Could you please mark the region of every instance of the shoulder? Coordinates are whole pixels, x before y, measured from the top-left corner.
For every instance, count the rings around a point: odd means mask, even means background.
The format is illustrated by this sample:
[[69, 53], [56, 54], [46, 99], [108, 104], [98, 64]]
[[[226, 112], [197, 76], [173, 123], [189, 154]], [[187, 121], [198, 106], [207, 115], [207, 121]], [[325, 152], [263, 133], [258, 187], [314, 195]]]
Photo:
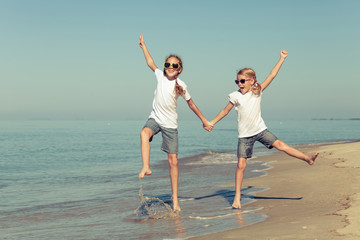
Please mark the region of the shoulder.
[[238, 99], [241, 95], [242, 94], [238, 91], [233, 91], [235, 92], [230, 93], [228, 96], [229, 101], [234, 104], [236, 103]]
[[154, 74], [155, 72], [155, 76], [158, 82], [161, 81], [165, 81], [167, 79], [162, 70], [161, 70], [157, 68], [156, 70], [155, 68]]
[[187, 87], [186, 83], [179, 78], [176, 79], [176, 80], [179, 85], [183, 87], [183, 89], [187, 90], [188, 87]]
[[184, 81], [180, 80], [182, 79], [177, 78], [177, 80], [178, 84], [184, 87], [188, 87], [187, 86]]
[[234, 97], [241, 95], [242, 94], [238, 91], [233, 91], [235, 92], [232, 92], [227, 96], [231, 97], [229, 96]]
[[156, 68], [154, 72], [156, 76], [160, 75], [158, 76], [164, 76], [163, 71], [158, 68]]

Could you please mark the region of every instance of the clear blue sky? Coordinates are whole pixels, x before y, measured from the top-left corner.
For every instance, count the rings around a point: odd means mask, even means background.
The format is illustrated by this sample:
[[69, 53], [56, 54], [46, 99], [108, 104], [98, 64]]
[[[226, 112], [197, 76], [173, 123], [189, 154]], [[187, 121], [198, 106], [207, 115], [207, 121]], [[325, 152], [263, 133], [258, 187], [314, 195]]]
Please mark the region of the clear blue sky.
[[[278, 60], [281, 49], [286, 49], [289, 55], [277, 77], [265, 92], [262, 105], [264, 119], [280, 119], [343, 118], [360, 117], [360, 75], [360, 30], [360, 1], [355, 0], [335, 1], [316, 0], [294, 1], [208, 1], [186, 0], [182, 1], [68, 0], [0, 0], [0, 82], [0, 120], [44, 118], [55, 119], [84, 119], [97, 120], [146, 119], [151, 111], [153, 95], [156, 83], [153, 73], [146, 65], [142, 52], [137, 43], [139, 35], [143, 32], [148, 48], [159, 68], [168, 54], [175, 53], [183, 58], [184, 70], [180, 77], [188, 86], [194, 101], [207, 118], [211, 119], [228, 103], [227, 94], [238, 89], [234, 81], [238, 69], [245, 67], [254, 68], [260, 81], [264, 79]], [[179, 98], [178, 110], [180, 119], [197, 119], [183, 100]]]

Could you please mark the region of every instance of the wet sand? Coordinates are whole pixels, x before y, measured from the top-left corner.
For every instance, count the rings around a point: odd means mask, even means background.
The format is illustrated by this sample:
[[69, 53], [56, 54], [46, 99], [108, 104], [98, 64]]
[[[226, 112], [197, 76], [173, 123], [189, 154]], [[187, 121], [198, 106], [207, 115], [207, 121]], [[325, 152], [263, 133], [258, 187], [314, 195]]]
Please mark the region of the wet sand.
[[[360, 195], [360, 142], [349, 142], [300, 147], [302, 151], [308, 154], [315, 152], [320, 153], [314, 165], [310, 166], [300, 160], [292, 158], [283, 153], [277, 155], [261, 157], [261, 160], [269, 162], [274, 168], [268, 170], [268, 175], [260, 178], [243, 180], [243, 189], [249, 186], [260, 187], [269, 187], [270, 189], [256, 194], [257, 201], [246, 206], [250, 207], [263, 206], [261, 212], [270, 216], [267, 220], [247, 227], [191, 238], [192, 240], [247, 239], [265, 239], [269, 240], [292, 239], [360, 239]], [[233, 182], [228, 184], [233, 187]]]

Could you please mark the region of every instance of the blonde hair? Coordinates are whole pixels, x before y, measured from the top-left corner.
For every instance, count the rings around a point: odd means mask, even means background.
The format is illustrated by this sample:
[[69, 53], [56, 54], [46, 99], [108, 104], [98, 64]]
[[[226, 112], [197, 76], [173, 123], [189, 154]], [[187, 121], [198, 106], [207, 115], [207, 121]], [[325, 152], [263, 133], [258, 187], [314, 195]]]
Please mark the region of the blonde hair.
[[[178, 84], [177, 79], [176, 79], [174, 91], [177, 93], [175, 94], [182, 95], [186, 93], [186, 92], [181, 85]], [[179, 62], [180, 67], [181, 71], [183, 68], [183, 64], [181, 58], [179, 56], [172, 54], [168, 56], [165, 60], [165, 63], [169, 58], [173, 57], [176, 58]], [[166, 75], [165, 68], [163, 72], [164, 73], [165, 77]], [[175, 77], [177, 78], [180, 74], [180, 73]]]
[[251, 88], [252, 93], [256, 95], [260, 95], [261, 89], [261, 85], [257, 82], [256, 75], [254, 70], [250, 68], [244, 68], [238, 71], [237, 75], [243, 75], [249, 78], [254, 79], [255, 82], [254, 83]]

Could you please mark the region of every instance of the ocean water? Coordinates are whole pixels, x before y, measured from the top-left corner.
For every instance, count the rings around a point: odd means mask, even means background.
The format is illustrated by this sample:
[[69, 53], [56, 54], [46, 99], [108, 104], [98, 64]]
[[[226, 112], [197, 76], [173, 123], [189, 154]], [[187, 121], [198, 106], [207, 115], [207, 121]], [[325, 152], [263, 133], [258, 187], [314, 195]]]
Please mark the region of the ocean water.
[[[156, 219], [151, 217], [142, 211], [139, 195], [140, 185], [137, 175], [142, 166], [141, 161], [139, 133], [145, 121], [0, 121], [0, 239], [179, 239], [246, 226], [262, 221], [266, 221], [267, 216], [261, 212], [262, 206], [246, 207], [250, 202], [254, 202], [256, 194], [266, 189], [243, 186], [242, 195], [243, 210], [233, 210], [231, 206], [235, 190], [225, 184], [233, 182], [236, 163], [236, 150], [237, 138], [236, 121], [221, 121], [210, 134], [203, 130], [200, 121], [179, 121], [179, 163], [180, 171], [179, 194], [182, 211], [179, 216]], [[282, 140], [292, 145], [353, 140], [360, 139], [360, 121], [350, 120], [304, 120], [302, 121], [266, 121], [268, 128]], [[160, 150], [161, 136], [157, 135], [152, 143], [151, 160], [152, 176], [146, 177], [142, 180], [142, 192], [146, 198], [156, 197], [170, 205], [171, 193], [166, 154]], [[258, 161], [257, 157], [274, 153], [275, 150], [268, 150], [259, 144], [255, 146], [254, 157], [250, 159], [244, 178], [258, 177], [266, 174], [266, 170], [271, 168], [271, 163]]]

